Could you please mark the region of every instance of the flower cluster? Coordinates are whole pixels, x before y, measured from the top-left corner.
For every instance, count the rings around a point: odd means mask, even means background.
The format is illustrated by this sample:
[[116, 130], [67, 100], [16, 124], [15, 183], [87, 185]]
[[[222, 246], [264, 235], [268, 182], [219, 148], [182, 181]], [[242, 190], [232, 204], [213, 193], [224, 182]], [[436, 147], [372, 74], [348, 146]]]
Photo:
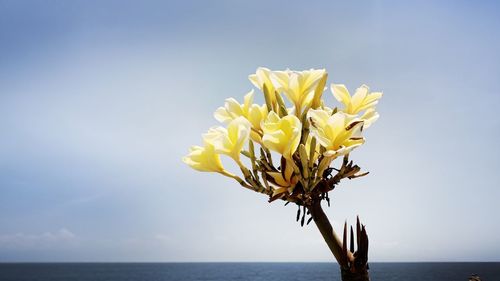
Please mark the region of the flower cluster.
[[[348, 154], [365, 142], [362, 132], [376, 121], [379, 116], [375, 108], [383, 94], [379, 92], [370, 92], [366, 85], [361, 85], [352, 96], [343, 84], [332, 84], [330, 88], [333, 95], [342, 106], [333, 108], [326, 106], [322, 97], [326, 88], [327, 72], [323, 69], [314, 69], [303, 71], [272, 71], [266, 68], [258, 68], [255, 74], [250, 75], [249, 79], [264, 95], [265, 104], [254, 104], [254, 89], [245, 95], [242, 104], [232, 98], [227, 99], [223, 107], [217, 109], [214, 115], [217, 120], [225, 125], [211, 128], [203, 136], [204, 145], [191, 147], [190, 153], [183, 158], [184, 162], [198, 171], [215, 172], [235, 179], [244, 187], [269, 195], [272, 201], [279, 198], [304, 205], [314, 196], [324, 196], [341, 178], [352, 178], [364, 175], [359, 173], [360, 168], [348, 161]], [[221, 154], [232, 158], [240, 168], [243, 178], [225, 170], [220, 159]], [[330, 163], [338, 157], [345, 157], [335, 176], [331, 175]], [[247, 168], [243, 163], [242, 156], [248, 158], [251, 164]], [[273, 162], [272, 152], [279, 154], [277, 163]]]

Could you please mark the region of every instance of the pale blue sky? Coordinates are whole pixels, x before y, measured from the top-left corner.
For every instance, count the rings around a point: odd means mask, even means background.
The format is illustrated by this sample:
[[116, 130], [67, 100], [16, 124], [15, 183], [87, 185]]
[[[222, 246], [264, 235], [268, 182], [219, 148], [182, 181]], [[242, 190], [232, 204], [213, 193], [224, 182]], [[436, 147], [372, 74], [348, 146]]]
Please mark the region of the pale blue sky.
[[368, 131], [366, 145], [353, 153], [351, 158], [372, 173], [366, 178], [344, 182], [332, 195], [334, 202], [327, 212], [337, 227], [346, 219], [352, 223], [358, 213], [366, 224], [370, 238], [371, 261], [500, 261], [500, 226], [497, 222], [500, 174], [500, 119], [496, 116], [500, 105], [500, 7], [492, 1], [419, 1], [412, 4], [399, 1], [350, 1], [348, 5], [326, 1], [184, 1], [0, 1], [0, 261], [332, 261], [332, 257], [314, 225], [301, 229], [294, 219], [296, 208], [279, 203], [269, 204], [264, 196], [249, 192], [228, 179], [212, 174], [194, 172], [180, 161], [190, 145], [201, 143], [201, 133], [216, 123], [211, 114], [229, 96], [240, 100], [252, 86], [246, 78], [260, 66], [276, 69], [327, 68], [331, 82], [343, 83], [352, 90], [364, 83], [385, 94], [378, 108], [382, 118]]

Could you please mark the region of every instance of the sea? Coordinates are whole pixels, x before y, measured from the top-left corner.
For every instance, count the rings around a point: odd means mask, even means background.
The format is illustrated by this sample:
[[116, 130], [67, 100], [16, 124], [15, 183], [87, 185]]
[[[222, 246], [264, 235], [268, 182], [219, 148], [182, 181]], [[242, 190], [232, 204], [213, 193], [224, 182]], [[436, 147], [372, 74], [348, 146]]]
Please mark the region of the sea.
[[[171, 281], [196, 281], [215, 280], [227, 281], [231, 280], [248, 281], [330, 281], [341, 280], [338, 265], [334, 263], [0, 263], [0, 281]], [[500, 281], [500, 263], [370, 263], [370, 276], [373, 281], [405, 280], [410, 281], [466, 281], [474, 274], [480, 277], [482, 281]]]

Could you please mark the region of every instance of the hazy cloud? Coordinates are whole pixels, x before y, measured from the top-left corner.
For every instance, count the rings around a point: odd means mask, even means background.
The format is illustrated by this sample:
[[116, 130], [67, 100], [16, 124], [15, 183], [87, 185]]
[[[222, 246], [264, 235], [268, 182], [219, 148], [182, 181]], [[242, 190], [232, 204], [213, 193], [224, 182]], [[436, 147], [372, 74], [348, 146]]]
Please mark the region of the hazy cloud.
[[0, 248], [9, 249], [48, 249], [56, 247], [59, 248], [74, 243], [78, 237], [74, 233], [64, 227], [58, 230], [53, 232], [47, 232], [36, 234], [19, 233], [11, 234], [0, 234]]

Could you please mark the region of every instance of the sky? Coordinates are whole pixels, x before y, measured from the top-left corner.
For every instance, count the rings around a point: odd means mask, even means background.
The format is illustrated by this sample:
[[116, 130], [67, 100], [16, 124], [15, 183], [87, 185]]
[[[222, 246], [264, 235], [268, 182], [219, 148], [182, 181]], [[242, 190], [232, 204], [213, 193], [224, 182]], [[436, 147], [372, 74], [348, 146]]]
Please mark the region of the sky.
[[[275, 70], [325, 68], [329, 73], [329, 83], [343, 83], [352, 91], [364, 83], [385, 94], [377, 107], [381, 117], [366, 133], [366, 144], [352, 153], [350, 158], [371, 174], [360, 179], [343, 181], [331, 194], [333, 205], [325, 210], [339, 232], [344, 221], [353, 224], [357, 214], [366, 225], [370, 240], [370, 261], [500, 261], [499, 189], [500, 175], [500, 120], [497, 114], [500, 107], [500, 31], [499, 4], [486, 1], [338, 1], [0, 1], [0, 261], [188, 261], [334, 261], [314, 224], [302, 228], [295, 220], [296, 207], [278, 202], [268, 203], [266, 197], [246, 190], [231, 180], [215, 174], [195, 172], [180, 161], [191, 145], [202, 143], [201, 134], [218, 123], [211, 115], [229, 96], [240, 100], [253, 87], [247, 78], [261, 65]], [[330, 92], [324, 92], [328, 103], [335, 104]]]

